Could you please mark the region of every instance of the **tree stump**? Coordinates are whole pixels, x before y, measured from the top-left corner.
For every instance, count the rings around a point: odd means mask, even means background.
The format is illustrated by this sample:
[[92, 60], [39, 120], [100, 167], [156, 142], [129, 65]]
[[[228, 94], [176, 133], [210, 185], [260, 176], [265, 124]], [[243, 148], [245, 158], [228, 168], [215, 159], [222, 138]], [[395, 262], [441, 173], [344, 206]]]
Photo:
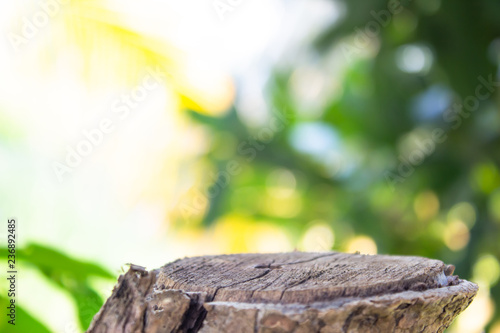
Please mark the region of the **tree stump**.
[[229, 333], [246, 332], [313, 332], [336, 333], [359, 332], [443, 332], [457, 315], [471, 303], [478, 289], [477, 285], [452, 275], [455, 268], [440, 261], [417, 257], [349, 254], [333, 252], [321, 253], [292, 252], [276, 254], [242, 254], [196, 257], [181, 259], [168, 264], [157, 270], [147, 271], [133, 264], [128, 272], [120, 277], [112, 294], [94, 318], [88, 330], [92, 333], [111, 332], [225, 332]]

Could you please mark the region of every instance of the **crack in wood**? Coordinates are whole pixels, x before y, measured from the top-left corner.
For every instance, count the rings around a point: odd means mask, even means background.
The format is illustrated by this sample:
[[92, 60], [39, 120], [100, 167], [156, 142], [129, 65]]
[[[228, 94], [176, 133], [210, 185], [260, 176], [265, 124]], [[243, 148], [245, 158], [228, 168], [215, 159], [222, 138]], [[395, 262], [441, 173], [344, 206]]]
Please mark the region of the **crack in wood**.
[[[281, 254], [252, 254], [215, 256], [181, 259], [157, 271], [141, 272], [130, 270], [120, 278], [111, 295], [90, 325], [87, 333], [129, 332], [156, 333], [160, 332], [191, 333], [229, 333], [284, 332], [289, 333], [299, 330], [305, 333], [312, 333], [324, 330], [334, 333], [345, 333], [357, 330], [364, 331], [423, 333], [442, 332], [460, 312], [470, 304], [477, 292], [477, 285], [450, 275], [453, 269], [439, 261], [416, 257], [367, 256], [335, 253], [324, 255], [309, 253], [293, 252]], [[173, 290], [174, 286], [180, 286], [183, 290]], [[254, 270], [260, 264], [262, 270]], [[281, 269], [273, 268], [279, 265]]]
[[266, 270], [266, 271], [258, 276], [245, 280], [236, 282], [230, 285], [217, 287], [211, 299], [212, 300], [214, 300], [218, 291], [221, 289], [232, 287], [237, 285], [240, 284], [255, 280], [263, 277], [267, 275], [272, 270]]

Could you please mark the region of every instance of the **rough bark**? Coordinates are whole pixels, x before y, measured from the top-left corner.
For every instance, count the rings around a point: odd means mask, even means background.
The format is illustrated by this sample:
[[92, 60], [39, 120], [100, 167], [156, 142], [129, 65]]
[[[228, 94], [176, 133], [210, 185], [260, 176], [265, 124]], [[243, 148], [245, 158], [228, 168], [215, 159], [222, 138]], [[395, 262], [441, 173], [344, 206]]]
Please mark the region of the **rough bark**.
[[311, 253], [294, 252], [278, 254], [244, 254], [198, 257], [181, 259], [149, 272], [134, 265], [126, 274], [121, 276], [110, 297], [95, 317], [88, 331], [92, 333], [111, 332], [263, 332], [312, 332], [335, 333], [362, 332], [443, 332], [457, 315], [471, 303], [477, 291], [476, 285], [452, 275], [453, 267], [440, 261], [417, 257], [347, 254], [334, 252], [324, 253]]

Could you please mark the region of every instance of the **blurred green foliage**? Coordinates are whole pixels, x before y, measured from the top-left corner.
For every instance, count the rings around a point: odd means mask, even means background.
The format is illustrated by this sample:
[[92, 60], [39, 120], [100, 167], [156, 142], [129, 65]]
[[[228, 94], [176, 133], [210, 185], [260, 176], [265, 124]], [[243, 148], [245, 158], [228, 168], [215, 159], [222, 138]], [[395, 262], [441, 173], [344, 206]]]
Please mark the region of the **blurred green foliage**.
[[[225, 215], [234, 214], [273, 222], [287, 230], [297, 244], [312, 220], [326, 220], [336, 234], [333, 249], [345, 250], [348, 240], [359, 233], [374, 238], [380, 253], [418, 255], [441, 259], [457, 266], [456, 275], [476, 281], [490, 281], [480, 288], [489, 288], [496, 307], [494, 318], [500, 319], [500, 289], [498, 277], [488, 280], [486, 271], [472, 270], [485, 254], [497, 265], [500, 257], [500, 172], [500, 121], [498, 91], [498, 67], [500, 59], [500, 2], [492, 0], [468, 1], [403, 1], [400, 13], [387, 15], [390, 1], [337, 1], [345, 10], [345, 16], [323, 31], [313, 43], [287, 65], [279, 65], [268, 79], [265, 99], [269, 106], [268, 120], [260, 126], [248, 125], [237, 106], [222, 119], [215, 119], [192, 113], [193, 119], [209, 129], [213, 137], [212, 148], [204, 158], [221, 176], [206, 178], [212, 189], [218, 186], [218, 195], [213, 196], [201, 220], [207, 227]], [[269, 183], [275, 170], [288, 170], [296, 180], [295, 191], [301, 199], [298, 211], [289, 215], [267, 209]], [[275, 131], [271, 141], [258, 139], [273, 117], [284, 112], [290, 115], [283, 130]], [[398, 168], [418, 149], [426, 156], [403, 178], [399, 173]], [[255, 138], [263, 150], [257, 149], [254, 160], [241, 149], [250, 136]], [[222, 174], [233, 160], [243, 168], [225, 186]], [[444, 140], [422, 149], [435, 129], [442, 130]], [[472, 103], [472, 112], [453, 106], [458, 103]], [[485, 86], [484, 80], [494, 81], [491, 87]], [[333, 164], [327, 157], [331, 152], [335, 158]], [[478, 99], [478, 89], [487, 97]], [[317, 92], [311, 91], [317, 84], [321, 87]], [[276, 205], [296, 205], [288, 201]]]

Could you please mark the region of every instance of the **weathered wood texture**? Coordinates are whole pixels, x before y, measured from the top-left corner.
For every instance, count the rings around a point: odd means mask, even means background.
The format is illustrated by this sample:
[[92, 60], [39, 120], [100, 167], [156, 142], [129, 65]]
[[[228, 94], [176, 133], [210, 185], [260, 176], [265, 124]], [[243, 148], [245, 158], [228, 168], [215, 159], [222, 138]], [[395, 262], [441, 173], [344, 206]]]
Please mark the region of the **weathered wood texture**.
[[149, 272], [131, 268], [126, 274], [121, 276], [110, 297], [95, 317], [89, 329], [88, 333], [121, 332], [250, 332], [312, 332], [335, 333], [362, 332], [443, 332], [457, 315], [471, 303], [477, 291], [476, 285], [452, 275], [454, 267], [445, 265], [440, 261], [417, 257], [347, 254], [334, 252], [324, 253], [293, 252], [278, 254], [242, 254], [198, 257], [181, 259]]

